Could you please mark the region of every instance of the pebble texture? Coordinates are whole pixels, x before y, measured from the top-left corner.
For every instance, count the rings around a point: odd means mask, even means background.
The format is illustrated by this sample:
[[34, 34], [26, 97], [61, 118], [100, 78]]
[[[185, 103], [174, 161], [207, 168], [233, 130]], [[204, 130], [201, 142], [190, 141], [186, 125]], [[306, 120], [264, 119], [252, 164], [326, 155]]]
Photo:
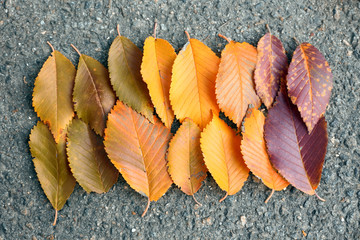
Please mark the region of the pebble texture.
[[[99, 1], [1, 0], [0, 5], [0, 199], [0, 239], [165, 239], [359, 239], [360, 177], [360, 73], [360, 3], [355, 0], [344, 1], [340, 0], [300, 0], [296, 1], [262, 0], [167, 1], [163, 0], [129, 1]], [[58, 225], [52, 226], [54, 212], [37, 179], [28, 146], [29, 132], [38, 120], [30, 102], [35, 78], [51, 51], [45, 41], [49, 41], [76, 65], [79, 56], [69, 45], [74, 44], [81, 52], [97, 59], [107, 67], [107, 53], [111, 43], [116, 36], [116, 25], [120, 24], [120, 32], [132, 40], [142, 49], [145, 38], [152, 33], [155, 18], [159, 24], [157, 37], [168, 39], [177, 51], [186, 43], [185, 29], [193, 37], [201, 40], [219, 55], [227, 42], [217, 36], [218, 32], [239, 42], [246, 41], [254, 46], [267, 31], [264, 24], [268, 23], [272, 31], [283, 43], [289, 59], [297, 46], [293, 36], [301, 42], [310, 42], [322, 52], [332, 68], [334, 76], [334, 86], [326, 117], [328, 122], [329, 144], [318, 194], [328, 201], [322, 202], [291, 187], [282, 192], [276, 192], [268, 204], [263, 204], [270, 191], [252, 175], [238, 194], [229, 197], [222, 203], [217, 202], [224, 194], [209, 176], [205, 183], [196, 196], [203, 206], [196, 205], [191, 197], [184, 194], [174, 186], [157, 202], [152, 204], [145, 218], [139, 217], [146, 204], [146, 199], [131, 189], [121, 177], [107, 195], [88, 194], [77, 185], [74, 192], [59, 214]]]

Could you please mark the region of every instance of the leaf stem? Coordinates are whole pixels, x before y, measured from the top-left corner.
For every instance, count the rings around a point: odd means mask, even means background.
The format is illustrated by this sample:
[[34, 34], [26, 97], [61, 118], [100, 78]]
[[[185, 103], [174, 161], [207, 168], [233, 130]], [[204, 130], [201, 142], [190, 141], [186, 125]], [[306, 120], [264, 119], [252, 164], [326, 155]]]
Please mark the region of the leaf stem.
[[81, 54], [79, 50], [72, 44], [70, 44], [73, 49], [81, 56]]
[[119, 36], [121, 36], [120, 31], [120, 27], [118, 23], [117, 28], [117, 32]]
[[47, 43], [51, 48], [53, 52], [55, 51], [53, 46], [52, 45], [48, 40]]
[[294, 40], [299, 46], [300, 44], [299, 40], [295, 37], [293, 37]]
[[188, 32], [186, 30], [185, 33], [186, 34], [189, 41], [190, 41], [190, 36]]
[[226, 40], [226, 42], [227, 40], [229, 44], [231, 41], [231, 39], [224, 36], [225, 35], [219, 34], [218, 35], [218, 36]]
[[221, 199], [220, 198], [219, 203], [223, 201], [227, 198], [228, 194], [228, 191], [225, 196]]
[[315, 194], [318, 199], [324, 202], [326, 201], [326, 200], [320, 197], [316, 192], [315, 190]]
[[156, 39], [157, 23], [157, 19], [155, 19], [154, 28], [153, 37]]
[[267, 204], [269, 200], [270, 200], [273, 195], [275, 191], [275, 189], [272, 189], [272, 191], [268, 197], [265, 201], [266, 205]]
[[55, 208], [55, 218], [54, 219], [53, 226], [55, 226], [57, 222], [58, 212], [57, 208], [56, 210]]
[[202, 206], [202, 204], [200, 202], [199, 203], [195, 197], [194, 193], [192, 196], [194, 200], [198, 205]]
[[271, 36], [271, 30], [268, 24], [266, 24], [266, 27], [270, 34]]
[[150, 205], [150, 198], [148, 198], [147, 206], [146, 207], [142, 215], [140, 216], [143, 217], [144, 217], [148, 210]]

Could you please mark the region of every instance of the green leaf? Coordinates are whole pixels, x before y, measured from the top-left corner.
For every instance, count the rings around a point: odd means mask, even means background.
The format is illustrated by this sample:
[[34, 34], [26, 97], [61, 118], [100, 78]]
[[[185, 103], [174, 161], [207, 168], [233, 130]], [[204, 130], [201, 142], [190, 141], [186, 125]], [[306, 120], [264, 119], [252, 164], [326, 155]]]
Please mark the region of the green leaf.
[[67, 151], [69, 158], [69, 162], [72, 173], [80, 185], [85, 191], [89, 192], [93, 191], [97, 193], [103, 193], [108, 191], [117, 181], [119, 173], [115, 167], [111, 163], [106, 154], [101, 137], [97, 136], [86, 123], [78, 119], [74, 119], [69, 127], [68, 134], [68, 142]]

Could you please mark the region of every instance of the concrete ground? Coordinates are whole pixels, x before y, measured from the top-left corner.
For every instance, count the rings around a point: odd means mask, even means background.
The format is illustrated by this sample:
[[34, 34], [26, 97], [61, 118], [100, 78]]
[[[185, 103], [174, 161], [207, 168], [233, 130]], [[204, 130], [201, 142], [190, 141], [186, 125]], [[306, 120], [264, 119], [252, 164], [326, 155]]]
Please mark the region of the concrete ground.
[[[238, 0], [192, 1], [188, 0], [170, 1], [161, 0], [127, 1], [100, 1], [0, 0], [0, 239], [234, 239], [360, 239], [359, 223], [360, 167], [360, 2], [353, 0], [309, 0], [286, 1]], [[166, 39], [178, 50], [186, 43], [185, 29], [193, 37], [201, 40], [219, 54], [227, 42], [216, 36], [219, 32], [237, 41], [246, 41], [256, 46], [259, 38], [267, 32], [265, 24], [269, 24], [273, 33], [281, 39], [290, 58], [296, 46], [295, 37], [302, 42], [307, 41], [319, 48], [329, 62], [334, 74], [334, 88], [326, 116], [328, 123], [329, 143], [320, 186], [316, 192], [327, 201], [322, 202], [291, 187], [276, 193], [267, 205], [264, 201], [271, 191], [252, 175], [238, 194], [229, 197], [222, 203], [217, 202], [224, 194], [209, 176], [196, 196], [203, 206], [196, 205], [191, 197], [184, 194], [174, 186], [157, 203], [153, 203], [144, 219], [140, 217], [147, 200], [136, 192], [121, 178], [109, 192], [103, 195], [88, 194], [77, 185], [65, 206], [59, 213], [58, 225], [52, 226], [54, 211], [42, 190], [36, 176], [28, 145], [28, 134], [38, 120], [32, 106], [31, 97], [35, 78], [51, 51], [45, 41], [49, 41], [76, 65], [79, 56], [69, 45], [74, 44], [82, 53], [92, 56], [107, 66], [107, 53], [111, 43], [116, 36], [116, 25], [119, 24], [122, 35], [129, 37], [137, 46], [142, 47], [144, 40], [152, 33], [155, 18], [159, 22], [158, 37]]]

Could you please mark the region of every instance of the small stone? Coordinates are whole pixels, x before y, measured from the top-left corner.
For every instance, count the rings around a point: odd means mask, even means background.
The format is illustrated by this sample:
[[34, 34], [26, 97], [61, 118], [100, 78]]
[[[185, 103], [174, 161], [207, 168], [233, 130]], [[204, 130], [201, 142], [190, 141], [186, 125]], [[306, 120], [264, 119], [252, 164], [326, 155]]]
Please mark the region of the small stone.
[[132, 233], [136, 232], [136, 229], [134, 227], [131, 231]]
[[245, 216], [241, 216], [240, 218], [242, 226], [245, 226], [246, 222], [246, 217]]

